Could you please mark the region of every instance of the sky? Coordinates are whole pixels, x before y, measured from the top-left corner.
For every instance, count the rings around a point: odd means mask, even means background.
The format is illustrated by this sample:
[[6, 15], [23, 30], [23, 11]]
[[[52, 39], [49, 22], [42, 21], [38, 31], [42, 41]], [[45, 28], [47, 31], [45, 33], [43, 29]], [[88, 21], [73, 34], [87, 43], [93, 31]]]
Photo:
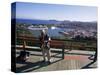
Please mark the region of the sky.
[[[97, 13], [97, 9], [98, 11], [97, 7], [91, 6], [83, 6], [69, 5], [65, 5], [51, 4], [47, 4], [35, 3], [31, 3], [17, 2], [16, 4], [16, 18], [29, 19], [33, 19], [48, 20], [58, 20], [63, 21], [63, 20], [78, 21], [97, 21], [98, 18], [97, 15], [98, 17]], [[13, 9], [12, 13], [13, 13], [15, 12], [14, 9], [15, 9], [13, 6]], [[12, 16], [13, 18], [13, 15]]]

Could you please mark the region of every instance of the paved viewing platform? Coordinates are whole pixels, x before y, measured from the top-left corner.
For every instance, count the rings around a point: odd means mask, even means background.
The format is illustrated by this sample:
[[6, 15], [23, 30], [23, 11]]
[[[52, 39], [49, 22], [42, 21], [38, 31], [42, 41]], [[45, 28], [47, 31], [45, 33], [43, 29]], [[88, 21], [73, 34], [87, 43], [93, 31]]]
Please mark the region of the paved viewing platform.
[[[95, 52], [93, 51], [77, 50], [70, 50], [72, 51], [65, 49], [64, 55], [65, 53], [64, 58], [63, 60], [62, 57], [61, 49], [59, 49], [51, 48], [51, 64], [49, 64], [46, 62], [42, 62], [43, 58], [42, 53], [39, 47], [33, 47], [32, 46], [33, 50], [26, 50], [30, 52], [30, 56], [28, 60], [25, 62], [16, 62], [16, 72], [29, 72], [33, 71], [34, 72], [46, 71], [50, 71], [65, 70], [69, 70], [84, 69], [93, 68], [97, 68], [97, 62], [93, 62], [92, 58], [91, 60], [90, 57], [95, 54]], [[16, 57], [18, 56], [20, 51], [22, 50], [18, 49], [16, 51]]]

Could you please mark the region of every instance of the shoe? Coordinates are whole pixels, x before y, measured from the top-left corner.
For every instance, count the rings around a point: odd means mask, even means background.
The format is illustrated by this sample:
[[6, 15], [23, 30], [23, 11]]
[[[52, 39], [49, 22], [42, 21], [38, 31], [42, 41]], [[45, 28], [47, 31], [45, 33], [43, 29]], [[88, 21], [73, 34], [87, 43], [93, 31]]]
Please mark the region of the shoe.
[[44, 62], [45, 62], [45, 60], [41, 61]]
[[49, 62], [48, 60], [48, 64], [51, 64], [50, 60]]

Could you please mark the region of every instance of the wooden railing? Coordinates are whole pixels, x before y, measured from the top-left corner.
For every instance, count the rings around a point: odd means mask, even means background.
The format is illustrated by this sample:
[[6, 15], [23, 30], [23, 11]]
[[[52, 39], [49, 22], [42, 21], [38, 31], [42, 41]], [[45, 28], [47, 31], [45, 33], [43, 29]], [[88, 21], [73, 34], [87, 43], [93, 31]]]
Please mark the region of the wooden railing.
[[[97, 48], [96, 41], [87, 41], [89, 42], [86, 41], [82, 42], [78, 41], [74, 41], [66, 40], [68, 41], [62, 40], [58, 40], [52, 39], [50, 42], [50, 46], [54, 48], [62, 48], [71, 50], [74, 49], [78, 49], [82, 50], [80, 49], [84, 50], [88, 50], [86, 49], [91, 50], [96, 50]], [[21, 36], [16, 38], [17, 39], [16, 43], [17, 41], [17, 44], [19, 44], [23, 45], [23, 41], [25, 41], [27, 46], [28, 45], [31, 46], [29, 45], [34, 46], [40, 46], [40, 42], [39, 39], [32, 37], [25, 37]], [[88, 43], [92, 44], [96, 44], [94, 45], [87, 45]]]
[[[64, 55], [65, 49], [67, 49], [72, 50], [76, 48], [76, 49], [79, 48], [77, 49], [87, 50], [85, 49], [92, 50], [97, 50], [96, 42], [91, 41], [88, 43], [95, 43], [95, 46], [90, 46], [84, 45], [88, 42], [84, 42], [76, 41], [78, 42], [73, 41], [69, 41], [68, 39], [68, 41], [60, 40], [54, 40], [54, 39], [50, 41], [50, 47], [53, 48], [58, 48], [62, 50], [61, 53], [62, 53], [62, 57], [64, 60]], [[20, 44], [22, 45], [22, 49], [23, 49], [27, 48], [24, 46], [30, 46], [28, 45], [34, 46], [38, 46], [39, 47], [40, 46], [40, 42], [39, 39], [32, 37], [25, 37], [21, 36], [16, 38], [18, 40], [16, 42], [20, 41], [19, 42], [18, 44], [17, 42], [18, 46]], [[75, 45], [75, 43], [76, 43], [76, 44]]]

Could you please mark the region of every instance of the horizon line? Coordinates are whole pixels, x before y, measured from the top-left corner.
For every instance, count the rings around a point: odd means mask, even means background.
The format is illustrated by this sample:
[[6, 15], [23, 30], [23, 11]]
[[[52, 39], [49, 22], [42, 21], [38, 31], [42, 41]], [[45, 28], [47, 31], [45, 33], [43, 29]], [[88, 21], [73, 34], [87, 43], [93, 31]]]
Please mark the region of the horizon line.
[[25, 18], [10, 18], [13, 19], [21, 19], [34, 20], [45, 20], [50, 21], [51, 20], [60, 21], [64, 21], [77, 22], [99, 22], [95, 20], [91, 21], [93, 20], [89, 21], [85, 21], [73, 20], [63, 20], [51, 19], [38, 19], [32, 18], [34, 19], [29, 18], [31, 19]]

